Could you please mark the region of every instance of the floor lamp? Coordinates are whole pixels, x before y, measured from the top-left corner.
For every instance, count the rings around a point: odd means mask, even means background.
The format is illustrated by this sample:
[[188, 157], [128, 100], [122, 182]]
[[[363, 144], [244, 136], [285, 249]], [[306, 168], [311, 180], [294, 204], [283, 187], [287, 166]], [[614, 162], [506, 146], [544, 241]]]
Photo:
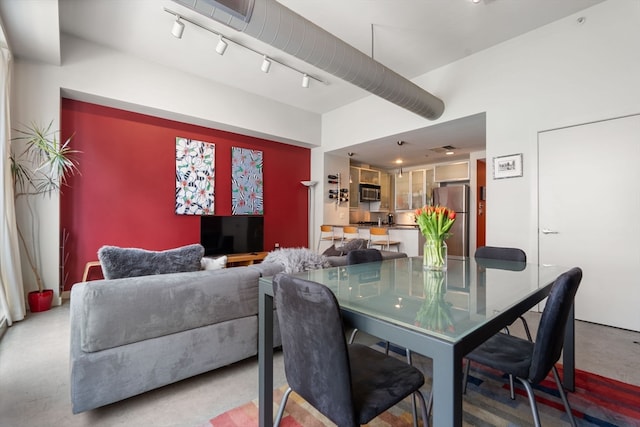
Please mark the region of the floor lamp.
[[302, 184], [307, 187], [308, 191], [308, 210], [310, 218], [310, 221], [308, 233], [308, 246], [311, 250], [312, 247], [313, 237], [315, 226], [314, 216], [315, 217], [313, 206], [313, 199], [312, 194], [314, 188], [318, 181], [301, 181]]

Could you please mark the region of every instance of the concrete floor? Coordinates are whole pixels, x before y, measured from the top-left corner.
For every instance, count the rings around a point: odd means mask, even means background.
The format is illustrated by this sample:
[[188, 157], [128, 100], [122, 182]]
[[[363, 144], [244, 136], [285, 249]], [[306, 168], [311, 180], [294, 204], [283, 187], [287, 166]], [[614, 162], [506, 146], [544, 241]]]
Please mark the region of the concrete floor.
[[[33, 314], [10, 328], [0, 342], [0, 426], [38, 426], [200, 426], [222, 412], [257, 398], [258, 385], [257, 358], [248, 360], [91, 411], [75, 415], [71, 414], [69, 393], [69, 307], [68, 302], [47, 312]], [[637, 362], [640, 358], [640, 333], [631, 332], [577, 321], [576, 328], [576, 362], [577, 368], [640, 386], [640, 370]], [[275, 354], [274, 371], [274, 386], [285, 384], [282, 362], [282, 353]], [[539, 317], [538, 313], [528, 313], [526, 316], [534, 334]], [[359, 334], [356, 340], [367, 343], [374, 342], [375, 338]], [[514, 334], [521, 335], [522, 331], [519, 322], [511, 328]]]

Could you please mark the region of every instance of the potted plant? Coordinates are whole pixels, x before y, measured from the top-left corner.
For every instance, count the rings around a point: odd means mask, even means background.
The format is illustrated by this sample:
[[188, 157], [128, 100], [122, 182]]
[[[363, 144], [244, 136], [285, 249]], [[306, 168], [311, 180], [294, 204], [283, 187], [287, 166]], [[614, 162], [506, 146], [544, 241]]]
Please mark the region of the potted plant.
[[[46, 127], [33, 123], [25, 128], [14, 130], [18, 134], [12, 141], [21, 141], [19, 154], [15, 151], [16, 145], [12, 143], [10, 157], [15, 201], [22, 197], [26, 197], [29, 204], [29, 196], [45, 195], [49, 196], [53, 193], [60, 191], [62, 186], [66, 184], [66, 177], [78, 171], [77, 164], [73, 157], [78, 151], [71, 149], [69, 145], [73, 135], [63, 142], [59, 141], [57, 137], [58, 131], [51, 130], [53, 121]], [[24, 247], [27, 261], [33, 273], [37, 287], [37, 291], [29, 292], [28, 297], [30, 312], [46, 311], [50, 308], [53, 296], [53, 289], [45, 289], [36, 256], [36, 243], [34, 238], [28, 243], [18, 221], [17, 228], [20, 241]], [[30, 228], [34, 229], [36, 218], [32, 209], [28, 209]]]

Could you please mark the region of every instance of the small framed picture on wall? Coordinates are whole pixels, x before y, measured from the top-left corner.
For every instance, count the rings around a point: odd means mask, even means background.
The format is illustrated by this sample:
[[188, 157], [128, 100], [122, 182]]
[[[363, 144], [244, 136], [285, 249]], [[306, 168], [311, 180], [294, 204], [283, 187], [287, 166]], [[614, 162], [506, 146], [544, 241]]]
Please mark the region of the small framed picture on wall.
[[498, 157], [493, 157], [493, 179], [497, 179], [517, 177], [522, 177], [523, 175], [522, 153]]

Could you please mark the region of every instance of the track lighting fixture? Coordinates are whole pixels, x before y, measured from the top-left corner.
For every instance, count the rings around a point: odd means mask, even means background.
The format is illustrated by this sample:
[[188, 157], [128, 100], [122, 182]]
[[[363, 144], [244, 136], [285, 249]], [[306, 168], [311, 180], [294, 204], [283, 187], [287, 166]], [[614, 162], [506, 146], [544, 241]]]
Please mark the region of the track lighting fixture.
[[267, 73], [269, 72], [271, 66], [271, 62], [267, 57], [265, 54], [263, 57], [263, 61], [261, 67], [262, 72]]
[[229, 42], [246, 50], [262, 56], [263, 60], [261, 66], [261, 70], [265, 73], [269, 73], [272, 63], [275, 62], [280, 65], [302, 75], [302, 85], [305, 89], [309, 87], [311, 79], [324, 84], [329, 84], [319, 78], [304, 72], [292, 66], [272, 58], [267, 57], [267, 55], [256, 50], [242, 43], [226, 37], [222, 34], [186, 17], [178, 15], [178, 13], [164, 7], [164, 11], [176, 17], [171, 32], [176, 38], [182, 38], [185, 26], [184, 21], [201, 29], [213, 34], [218, 37], [218, 41], [216, 45], [215, 50], [219, 55], [223, 55], [227, 49]]
[[172, 32], [171, 30], [173, 36], [179, 39], [181, 39], [184, 31], [185, 26], [183, 22], [181, 21], [180, 16], [177, 16], [177, 18], [173, 25], [172, 30]]
[[215, 49], [216, 51], [219, 55], [223, 55], [225, 52], [228, 46], [227, 42], [224, 39], [222, 35], [220, 35], [219, 38], [219, 40], [217, 44]]

